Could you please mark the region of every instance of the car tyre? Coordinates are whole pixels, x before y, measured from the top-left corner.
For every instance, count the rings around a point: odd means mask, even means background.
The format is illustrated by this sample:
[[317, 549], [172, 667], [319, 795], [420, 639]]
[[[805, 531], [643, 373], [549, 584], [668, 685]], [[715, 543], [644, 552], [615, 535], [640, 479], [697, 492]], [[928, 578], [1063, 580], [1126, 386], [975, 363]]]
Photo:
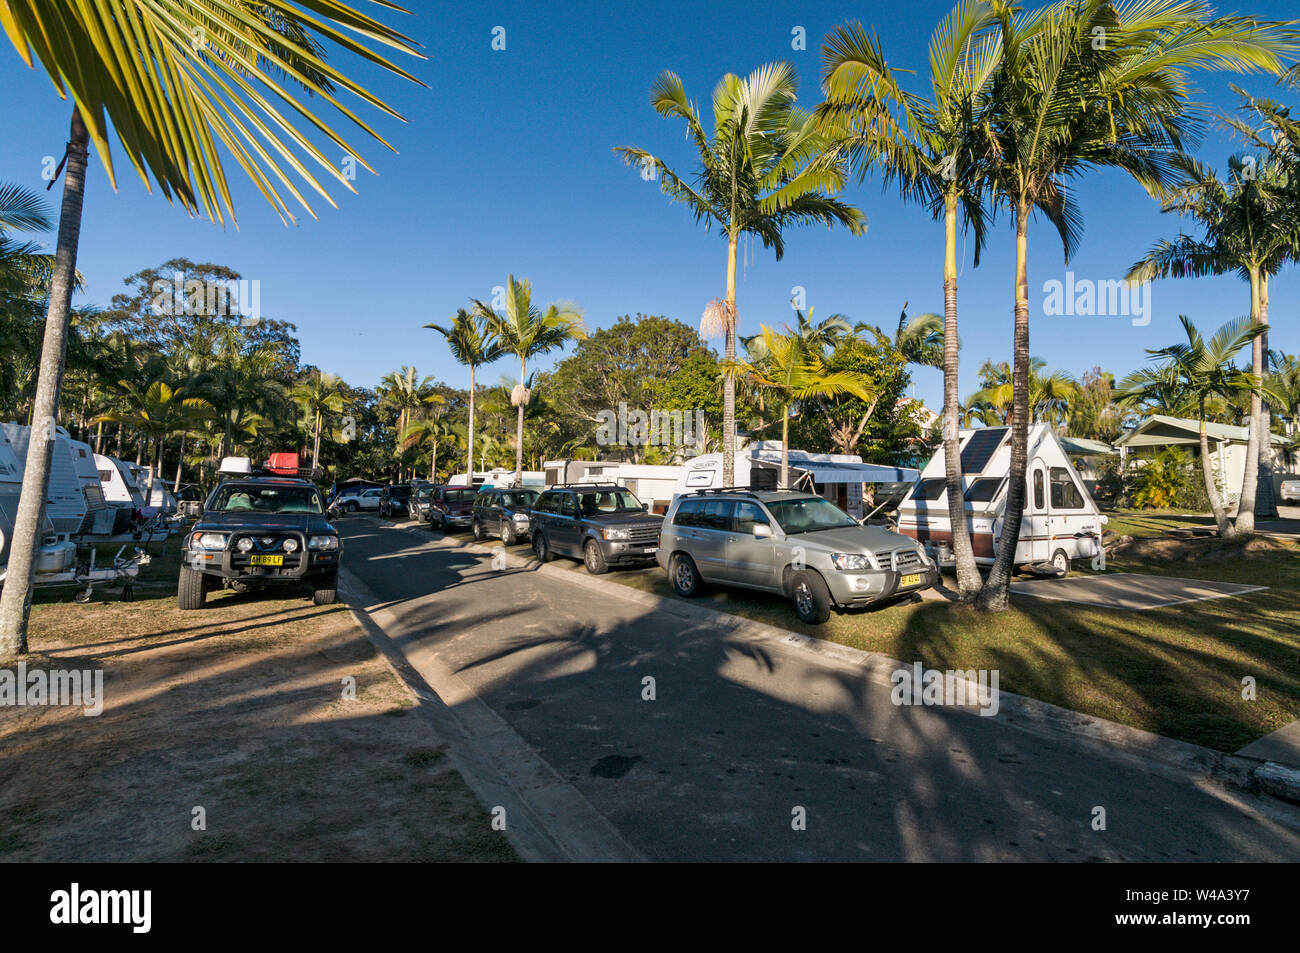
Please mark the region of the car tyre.
[[791, 583], [791, 598], [795, 613], [801, 622], [811, 625], [818, 625], [827, 621], [831, 613], [831, 595], [824, 580], [816, 571], [802, 570], [794, 573]]
[[604, 554], [598, 542], [593, 539], [589, 539], [584, 546], [584, 564], [589, 574], [596, 575], [606, 574], [609, 570], [609, 566]]
[[318, 606], [334, 604], [337, 600], [337, 572], [329, 575], [320, 577], [313, 581], [313, 603]]
[[177, 597], [179, 610], [196, 610], [201, 608], [205, 605], [207, 587], [204, 574], [188, 567], [182, 565], [179, 576]]
[[544, 535], [539, 533], [533, 536], [532, 547], [535, 555], [540, 563], [548, 563], [553, 557], [550, 547]]
[[501, 531], [501, 539], [504, 546], [511, 546], [518, 542], [518, 536], [513, 525], [509, 522], [503, 520]]
[[697, 568], [692, 558], [684, 554], [676, 554], [670, 562], [670, 580], [675, 593], [685, 598], [692, 598], [700, 594], [703, 588], [702, 581]]
[[486, 537], [486, 533], [481, 522], [477, 519], [473, 521], [472, 530], [473, 538], [477, 541], [483, 541]]
[[344, 512], [350, 514], [355, 514], [359, 508], [358, 503], [350, 501], [344, 504], [343, 507]]

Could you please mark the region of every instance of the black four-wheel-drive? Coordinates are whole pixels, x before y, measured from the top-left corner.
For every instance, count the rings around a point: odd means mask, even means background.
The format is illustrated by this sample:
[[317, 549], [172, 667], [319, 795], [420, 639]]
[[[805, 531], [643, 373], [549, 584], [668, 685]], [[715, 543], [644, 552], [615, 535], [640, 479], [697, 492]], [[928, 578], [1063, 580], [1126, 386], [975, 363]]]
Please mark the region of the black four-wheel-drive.
[[549, 488], [541, 494], [531, 512], [531, 534], [534, 553], [544, 563], [557, 554], [582, 559], [589, 573], [602, 575], [611, 567], [646, 562], [655, 558], [663, 516], [646, 513], [646, 507], [626, 488], [612, 484], [576, 484]]
[[241, 591], [277, 584], [296, 584], [310, 586], [317, 606], [336, 602], [338, 572], [343, 546], [335, 528], [326, 520], [322, 494], [314, 484], [304, 479], [275, 476], [253, 475], [224, 479], [208, 497], [203, 514], [184, 538], [178, 589], [179, 609], [189, 610], [203, 607], [207, 592], [220, 586]]

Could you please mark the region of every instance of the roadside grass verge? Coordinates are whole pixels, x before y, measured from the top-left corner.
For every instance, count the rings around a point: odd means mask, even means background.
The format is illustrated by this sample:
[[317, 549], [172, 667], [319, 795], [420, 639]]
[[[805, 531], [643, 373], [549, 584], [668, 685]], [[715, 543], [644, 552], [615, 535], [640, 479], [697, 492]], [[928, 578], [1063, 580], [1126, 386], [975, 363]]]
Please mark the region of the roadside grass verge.
[[[213, 592], [204, 610], [182, 613], [175, 605], [178, 554], [174, 550], [141, 570], [133, 602], [120, 602], [98, 589], [92, 604], [75, 605], [72, 588], [40, 591], [33, 606], [28, 667], [103, 669], [104, 712], [87, 718], [80, 708], [0, 707], [0, 861], [512, 861], [519, 859], [417, 717], [408, 691], [378, 657], [344, 605], [316, 607], [305, 589], [269, 589], [259, 593]], [[199, 807], [207, 829], [194, 830]], [[355, 699], [344, 698], [345, 683], [355, 687]]]
[[[1229, 753], [1300, 717], [1300, 546], [1256, 539], [1234, 543], [1152, 540], [1153, 552], [1119, 557], [1109, 562], [1108, 570], [1268, 586], [1265, 591], [1147, 611], [1124, 611], [1015, 596], [1011, 610], [990, 616], [966, 605], [930, 600], [834, 615], [824, 626], [801, 625], [785, 599], [738, 589], [711, 589], [696, 601], [729, 613], [929, 668], [998, 670], [1001, 689]], [[602, 578], [671, 599], [678, 599], [660, 568], [614, 570]], [[559, 558], [552, 564], [568, 571], [585, 572], [580, 562]], [[1243, 699], [1243, 678], [1255, 678], [1255, 699]], [[518, 558], [530, 557], [523, 545], [511, 548]], [[468, 536], [448, 537], [468, 543]]]

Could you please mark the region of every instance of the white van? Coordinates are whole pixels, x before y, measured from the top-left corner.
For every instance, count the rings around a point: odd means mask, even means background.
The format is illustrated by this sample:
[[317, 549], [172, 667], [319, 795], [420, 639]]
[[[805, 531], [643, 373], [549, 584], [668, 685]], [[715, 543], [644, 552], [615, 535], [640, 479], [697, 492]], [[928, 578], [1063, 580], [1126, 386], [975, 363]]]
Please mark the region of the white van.
[[[1049, 567], [1060, 575], [1068, 572], [1074, 560], [1095, 560], [1097, 568], [1105, 568], [1101, 537], [1107, 518], [1102, 515], [1051, 427], [1038, 423], [1029, 428], [1026, 502], [1016, 548], [1015, 564]], [[964, 501], [976, 563], [992, 566], [1000, 546], [1009, 480], [1011, 440], [1009, 426], [960, 431]], [[942, 446], [922, 471], [921, 478], [898, 508], [898, 532], [918, 540], [941, 566], [953, 566], [952, 538], [945, 479], [945, 457]]]

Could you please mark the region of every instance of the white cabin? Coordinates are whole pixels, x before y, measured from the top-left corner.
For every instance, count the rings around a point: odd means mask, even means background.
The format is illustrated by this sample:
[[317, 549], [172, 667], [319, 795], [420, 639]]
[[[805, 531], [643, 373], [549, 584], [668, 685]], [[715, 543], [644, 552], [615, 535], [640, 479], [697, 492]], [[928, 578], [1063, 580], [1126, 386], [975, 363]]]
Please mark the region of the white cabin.
[[[1106, 521], [1056, 435], [1048, 425], [1038, 424], [1029, 427], [1026, 499], [1015, 557], [1016, 565], [1052, 564], [1060, 571], [1068, 571], [1071, 560], [1102, 558], [1101, 534]], [[1011, 443], [1009, 426], [960, 431], [964, 507], [977, 564], [992, 565], [1000, 546], [1009, 480]], [[940, 565], [952, 565], [952, 531], [947, 498], [944, 451], [941, 446], [922, 472], [920, 480], [899, 506], [898, 531], [921, 542]]]

